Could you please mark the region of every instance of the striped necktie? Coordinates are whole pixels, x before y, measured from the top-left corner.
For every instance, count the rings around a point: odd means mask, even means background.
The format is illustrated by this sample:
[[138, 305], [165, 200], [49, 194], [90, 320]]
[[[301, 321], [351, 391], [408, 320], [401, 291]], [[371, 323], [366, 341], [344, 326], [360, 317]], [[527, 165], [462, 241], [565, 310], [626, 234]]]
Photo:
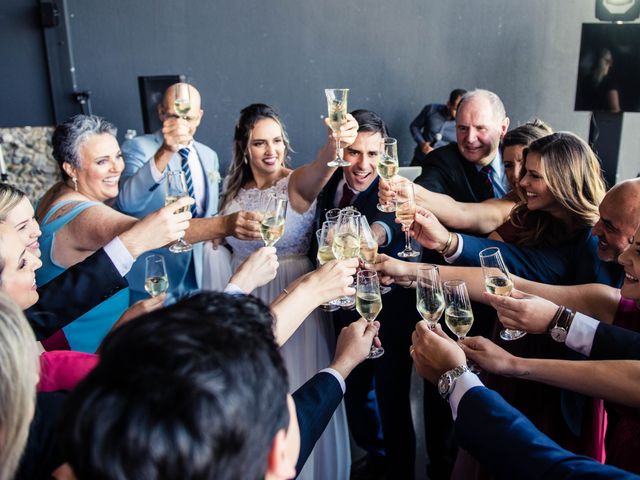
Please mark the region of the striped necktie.
[[493, 168], [489, 165], [485, 165], [487, 166], [482, 167], [480, 171], [482, 173], [484, 182], [485, 182], [491, 195], [491, 197], [495, 197], [495, 192], [493, 184]]
[[[190, 151], [189, 148], [181, 148], [178, 152], [181, 158], [181, 168], [184, 173], [187, 189], [189, 196], [195, 200], [193, 185], [192, 177], [188, 162], [188, 159]], [[191, 209], [192, 217], [197, 217], [197, 211], [195, 203], [191, 205]]]

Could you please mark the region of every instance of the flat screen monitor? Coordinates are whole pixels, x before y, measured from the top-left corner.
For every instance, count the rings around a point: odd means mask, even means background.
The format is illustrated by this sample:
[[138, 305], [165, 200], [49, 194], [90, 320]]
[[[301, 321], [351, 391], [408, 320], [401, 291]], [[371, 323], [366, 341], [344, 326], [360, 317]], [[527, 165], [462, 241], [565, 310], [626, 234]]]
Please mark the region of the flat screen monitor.
[[601, 24], [582, 24], [582, 31], [575, 105], [575, 110], [584, 111], [617, 111], [636, 112], [640, 111], [640, 24]]

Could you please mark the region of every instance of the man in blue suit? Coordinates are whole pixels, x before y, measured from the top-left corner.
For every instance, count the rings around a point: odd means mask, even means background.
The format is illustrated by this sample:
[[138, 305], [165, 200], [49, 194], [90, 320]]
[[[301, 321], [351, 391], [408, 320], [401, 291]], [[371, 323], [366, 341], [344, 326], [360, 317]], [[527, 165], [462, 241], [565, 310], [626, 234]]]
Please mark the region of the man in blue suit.
[[333, 363], [289, 396], [287, 376], [273, 333], [272, 316], [264, 304], [253, 297], [206, 293], [185, 300], [162, 311], [154, 312], [124, 326], [105, 341], [100, 364], [70, 396], [63, 423], [67, 426], [65, 448], [70, 465], [79, 480], [99, 477], [104, 479], [129, 478], [293, 478], [302, 466], [342, 398], [344, 378], [365, 358], [378, 328], [362, 320], [351, 325], [340, 334]]
[[419, 322], [412, 336], [412, 346], [410, 351], [418, 373], [433, 384], [437, 384], [439, 392], [449, 403], [455, 422], [455, 432], [458, 443], [481, 463], [490, 469], [497, 478], [514, 479], [580, 479], [629, 479], [640, 477], [611, 466], [601, 464], [590, 458], [576, 455], [562, 448], [542, 433], [517, 410], [510, 406], [500, 395], [485, 387], [477, 376], [468, 370], [464, 351], [452, 340], [446, 336], [439, 325], [432, 331], [425, 322]]
[[198, 289], [202, 281], [202, 255], [203, 244], [199, 241], [234, 235], [244, 239], [259, 239], [258, 215], [253, 212], [242, 212], [222, 217], [213, 217], [217, 213], [220, 177], [218, 157], [212, 149], [193, 139], [204, 113], [201, 107], [200, 93], [189, 84], [190, 100], [190, 111], [181, 115], [176, 112], [174, 101], [176, 84], [167, 89], [162, 103], [158, 105], [158, 112], [163, 124], [162, 130], [129, 140], [122, 145], [125, 167], [121, 177], [119, 195], [115, 206], [123, 212], [140, 218], [164, 206], [166, 171], [183, 171], [187, 180], [188, 193], [196, 200], [192, 210], [193, 219], [186, 240], [193, 239], [193, 252], [178, 254], [167, 254], [167, 250], [153, 251], [140, 257], [134, 265], [128, 277], [132, 302], [147, 296], [144, 291], [145, 259], [148, 254], [164, 253], [171, 291], [178, 294]]
[[[415, 295], [413, 291], [396, 287], [383, 297], [383, 309], [378, 318], [381, 324], [380, 337], [386, 353], [378, 359], [363, 363], [349, 378], [345, 401], [350, 428], [357, 444], [369, 453], [361, 467], [365, 471], [373, 469], [376, 475], [381, 475], [386, 464], [387, 475], [405, 479], [413, 478], [415, 443], [409, 400], [411, 361], [407, 354], [410, 334], [418, 318], [415, 308]], [[317, 207], [317, 226], [320, 227], [327, 211], [334, 208], [342, 208], [351, 205], [366, 217], [379, 244], [379, 252], [394, 256], [404, 249], [404, 235], [399, 224], [395, 223], [395, 213], [383, 213], [377, 209], [378, 199], [377, 193], [379, 178], [376, 167], [381, 139], [388, 135], [385, 123], [380, 116], [370, 110], [358, 110], [351, 112], [358, 123], [358, 134], [354, 143], [345, 149], [344, 158], [352, 165], [337, 170], [319, 195]], [[343, 311], [335, 313], [335, 323], [337, 330], [358, 318], [355, 312]], [[353, 473], [357, 476], [360, 465], [355, 464]], [[383, 440], [379, 437], [382, 424]]]

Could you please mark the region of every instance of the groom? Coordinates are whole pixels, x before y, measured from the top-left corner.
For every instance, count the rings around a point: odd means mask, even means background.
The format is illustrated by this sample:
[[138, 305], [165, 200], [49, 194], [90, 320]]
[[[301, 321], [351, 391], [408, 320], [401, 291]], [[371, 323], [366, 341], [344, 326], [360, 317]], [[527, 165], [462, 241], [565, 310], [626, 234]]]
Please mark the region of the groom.
[[[386, 353], [378, 359], [366, 362], [357, 367], [347, 381], [348, 386], [345, 398], [349, 426], [357, 444], [368, 452], [363, 467], [373, 469], [379, 474], [383, 463], [390, 479], [392, 470], [395, 478], [412, 479], [415, 447], [415, 439], [412, 425], [409, 400], [411, 360], [408, 354], [412, 331], [418, 318], [415, 309], [415, 292], [395, 287], [391, 292], [383, 296], [383, 308], [378, 318], [381, 324], [379, 335]], [[404, 248], [404, 235], [399, 224], [395, 223], [395, 214], [380, 212], [377, 208], [379, 179], [376, 168], [380, 143], [383, 138], [388, 136], [386, 125], [380, 116], [370, 110], [356, 110], [351, 113], [358, 123], [358, 134], [353, 144], [344, 149], [344, 158], [351, 165], [336, 171], [318, 197], [316, 225], [321, 228], [326, 212], [333, 208], [342, 208], [351, 205], [367, 218], [379, 246], [379, 252], [394, 256]], [[358, 318], [356, 312], [340, 311], [335, 314], [336, 331]], [[382, 424], [383, 440], [380, 431], [380, 419]]]

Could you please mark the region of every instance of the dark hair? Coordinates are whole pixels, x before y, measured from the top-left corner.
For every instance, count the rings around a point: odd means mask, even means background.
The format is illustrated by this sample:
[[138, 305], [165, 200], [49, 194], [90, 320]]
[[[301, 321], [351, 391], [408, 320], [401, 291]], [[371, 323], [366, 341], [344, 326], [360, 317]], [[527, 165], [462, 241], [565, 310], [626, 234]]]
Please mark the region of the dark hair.
[[227, 204], [236, 197], [242, 186], [252, 179], [252, 172], [249, 164], [245, 160], [247, 152], [247, 148], [250, 138], [252, 130], [257, 122], [264, 119], [272, 119], [281, 126], [283, 141], [285, 145], [285, 159], [287, 159], [289, 154], [292, 150], [290, 146], [288, 135], [285, 127], [275, 109], [266, 104], [256, 103], [248, 106], [242, 109], [237, 123], [234, 130], [233, 151], [233, 157], [229, 167], [227, 176], [225, 180], [225, 190], [221, 198], [220, 207], [219, 211], [223, 211]]
[[546, 123], [540, 119], [535, 118], [515, 128], [506, 133], [503, 140], [503, 147], [518, 145], [527, 146], [534, 141], [553, 133], [552, 128]]
[[156, 479], [253, 479], [264, 478], [268, 456], [276, 431], [288, 427], [289, 417], [287, 403], [288, 384], [286, 371], [272, 331], [272, 317], [267, 307], [254, 297], [209, 292], [197, 295], [134, 320], [109, 335], [103, 344], [100, 363], [70, 395], [63, 417], [66, 433], [63, 448], [78, 479], [111, 479], [133, 478]]
[[57, 126], [52, 136], [53, 156], [59, 166], [63, 179], [67, 180], [69, 177], [61, 165], [66, 162], [77, 168], [81, 168], [81, 160], [79, 154], [79, 147], [90, 137], [96, 135], [108, 133], [115, 137], [118, 131], [114, 125], [100, 117], [95, 115], [84, 115], [80, 114], [72, 117], [65, 122]]
[[455, 89], [450, 92], [448, 103], [451, 104], [455, 103], [455, 100], [467, 93], [467, 90], [463, 89]]
[[367, 132], [380, 133], [384, 137], [388, 137], [389, 135], [386, 125], [382, 118], [376, 113], [372, 111], [364, 109], [359, 109], [351, 112], [352, 115], [358, 123], [358, 132]]

